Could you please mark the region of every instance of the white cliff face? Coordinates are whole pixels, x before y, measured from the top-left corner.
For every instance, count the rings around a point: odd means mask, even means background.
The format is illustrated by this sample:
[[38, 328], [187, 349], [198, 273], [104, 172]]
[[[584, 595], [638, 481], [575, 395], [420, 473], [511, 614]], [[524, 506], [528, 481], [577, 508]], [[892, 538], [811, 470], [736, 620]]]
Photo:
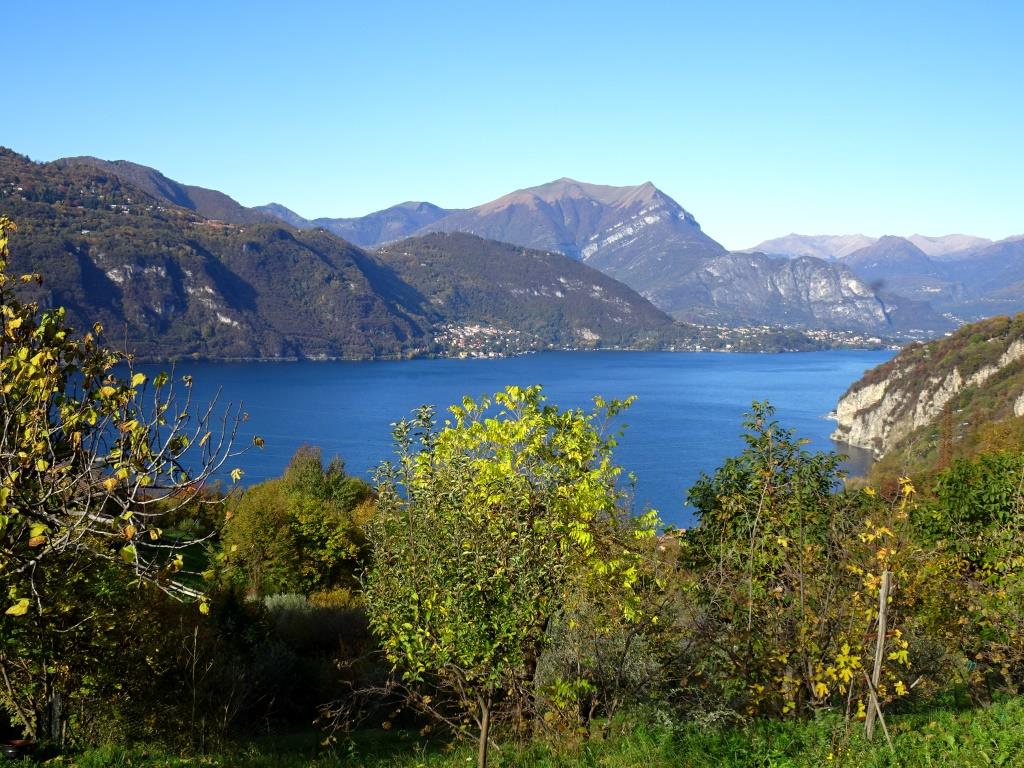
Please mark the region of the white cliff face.
[[[892, 371], [883, 380], [851, 388], [839, 401], [835, 414], [837, 426], [831, 438], [847, 444], [872, 451], [879, 458], [902, 439], [918, 428], [934, 422], [949, 402], [964, 389], [980, 386], [1008, 366], [1024, 358], [1024, 338], [1011, 343], [996, 362], [982, 367], [965, 377], [957, 367], [945, 374], [930, 377], [921, 383], [918, 374], [898, 358]], [[1016, 416], [1024, 415], [1024, 393], [1014, 401], [1013, 411]]]
[[1016, 400], [1014, 403], [1014, 415], [1017, 417], [1024, 415], [1024, 393], [1022, 393]]
[[874, 450], [875, 436], [884, 434], [886, 430], [884, 425], [888, 422], [895, 399], [884, 400], [888, 382], [879, 382], [849, 393], [840, 399], [836, 411], [837, 428], [830, 437], [835, 440], [870, 450]]
[[1011, 344], [997, 362], [996, 364], [983, 367], [970, 376], [967, 381], [967, 386], [978, 385], [983, 383], [1008, 365], [1024, 357], [1024, 339], [1018, 339]]

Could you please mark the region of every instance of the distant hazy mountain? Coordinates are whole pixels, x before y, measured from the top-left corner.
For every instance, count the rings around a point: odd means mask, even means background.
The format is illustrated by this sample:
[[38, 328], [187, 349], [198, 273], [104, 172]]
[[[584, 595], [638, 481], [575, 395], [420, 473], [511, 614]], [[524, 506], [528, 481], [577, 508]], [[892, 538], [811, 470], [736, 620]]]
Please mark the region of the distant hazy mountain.
[[853, 273], [876, 289], [918, 300], [928, 301], [946, 306], [959, 300], [964, 292], [962, 286], [941, 263], [935, 261], [909, 239], [892, 236], [883, 236], [871, 245], [845, 256], [842, 261]]
[[263, 212], [243, 206], [227, 195], [218, 191], [196, 186], [182, 184], [167, 177], [153, 168], [123, 160], [109, 161], [89, 156], [62, 158], [53, 163], [57, 167], [87, 166], [102, 174], [108, 174], [127, 184], [137, 188], [158, 200], [193, 211], [206, 218], [237, 224], [246, 224], [270, 221], [270, 217]]
[[882, 293], [891, 292], [916, 301], [927, 301], [937, 310], [970, 321], [995, 314], [1024, 311], [1024, 238], [1012, 238], [994, 243], [980, 238], [934, 238], [945, 241], [944, 247], [954, 248], [967, 243], [965, 250], [950, 250], [940, 256], [930, 256], [908, 238], [886, 236], [869, 246], [846, 256], [841, 263], [847, 266], [860, 278]]
[[254, 209], [270, 215], [294, 227], [302, 229], [322, 228], [354, 244], [367, 248], [407, 237], [453, 212], [427, 202], [406, 202], [395, 206], [360, 217], [342, 218], [323, 217], [311, 220], [305, 218], [284, 206], [276, 203], [271, 203]]
[[843, 263], [865, 279], [873, 279], [899, 274], [911, 274], [915, 275], [931, 273], [938, 274], [939, 269], [926, 253], [908, 239], [895, 236], [883, 236], [870, 245], [855, 251], [843, 257]]
[[[791, 257], [806, 255], [830, 260], [843, 258], [858, 250], [874, 245], [880, 239], [861, 234], [845, 235], [807, 235], [792, 234], [764, 241], [743, 252], [762, 252], [772, 255]], [[989, 239], [970, 235], [952, 234], [935, 237], [916, 234], [905, 238], [929, 257], [940, 260], [958, 258], [992, 243]]]
[[407, 202], [358, 218], [319, 218], [311, 221], [310, 225], [321, 227], [352, 243], [365, 247], [370, 247], [408, 237], [452, 212], [428, 202]]
[[967, 319], [972, 320], [994, 314], [1008, 314], [1024, 311], [1024, 238], [1009, 238], [972, 251], [966, 257], [944, 263], [948, 274], [960, 280], [965, 285], [965, 295], [958, 310]]
[[862, 234], [842, 235], [802, 235], [793, 233], [789, 235], [765, 241], [745, 251], [790, 257], [811, 256], [827, 260], [839, 259], [857, 250], [873, 244], [877, 239]]
[[252, 210], [261, 212], [269, 215], [289, 225], [299, 229], [308, 229], [316, 227], [313, 223], [290, 209], [278, 203], [271, 203], [254, 207]]
[[940, 258], [981, 248], [991, 244], [991, 239], [961, 234], [953, 234], [936, 237], [932, 237], [916, 234], [906, 238], [927, 255], [934, 258]]

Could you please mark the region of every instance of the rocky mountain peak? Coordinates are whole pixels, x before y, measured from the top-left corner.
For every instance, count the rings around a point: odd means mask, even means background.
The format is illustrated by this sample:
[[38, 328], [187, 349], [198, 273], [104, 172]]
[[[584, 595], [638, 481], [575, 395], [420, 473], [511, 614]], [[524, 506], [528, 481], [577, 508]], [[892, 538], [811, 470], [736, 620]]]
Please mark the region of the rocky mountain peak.
[[539, 206], [582, 202], [597, 206], [622, 209], [641, 204], [666, 204], [679, 208], [678, 204], [659, 190], [650, 182], [632, 186], [613, 186], [587, 183], [565, 177], [540, 185], [517, 190], [471, 210], [481, 214], [491, 214], [517, 205], [535, 208]]

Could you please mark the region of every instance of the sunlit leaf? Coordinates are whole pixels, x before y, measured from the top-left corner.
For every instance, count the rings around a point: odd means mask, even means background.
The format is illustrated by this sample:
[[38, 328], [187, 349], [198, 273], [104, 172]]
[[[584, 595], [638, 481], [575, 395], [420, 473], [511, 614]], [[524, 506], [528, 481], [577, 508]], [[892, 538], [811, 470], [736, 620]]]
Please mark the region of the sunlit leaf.
[[30, 600], [27, 598], [21, 598], [8, 608], [5, 612], [6, 615], [15, 616], [23, 616], [28, 612], [30, 605]]

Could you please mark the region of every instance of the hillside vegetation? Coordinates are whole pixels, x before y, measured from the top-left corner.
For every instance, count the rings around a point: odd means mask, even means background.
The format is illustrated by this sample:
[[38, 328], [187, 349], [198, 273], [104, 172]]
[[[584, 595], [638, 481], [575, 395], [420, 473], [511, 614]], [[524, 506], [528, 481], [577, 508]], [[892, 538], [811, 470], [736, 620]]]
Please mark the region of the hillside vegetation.
[[375, 255], [420, 294], [447, 308], [447, 321], [458, 328], [474, 322], [501, 329], [529, 347], [543, 342], [565, 347], [624, 346], [642, 348], [664, 348], [697, 338], [696, 328], [680, 326], [650, 303], [640, 300], [632, 290], [594, 269], [556, 253], [530, 250], [461, 233], [440, 233], [402, 241], [378, 250]]
[[931, 468], [945, 468], [953, 458], [1020, 446], [1024, 431], [1024, 345], [1024, 313], [1013, 317], [999, 316], [967, 325], [942, 340], [909, 345], [891, 360], [871, 370], [849, 388], [839, 402], [839, 428], [834, 436], [875, 451], [881, 458], [872, 471], [875, 478], [912, 474]]

